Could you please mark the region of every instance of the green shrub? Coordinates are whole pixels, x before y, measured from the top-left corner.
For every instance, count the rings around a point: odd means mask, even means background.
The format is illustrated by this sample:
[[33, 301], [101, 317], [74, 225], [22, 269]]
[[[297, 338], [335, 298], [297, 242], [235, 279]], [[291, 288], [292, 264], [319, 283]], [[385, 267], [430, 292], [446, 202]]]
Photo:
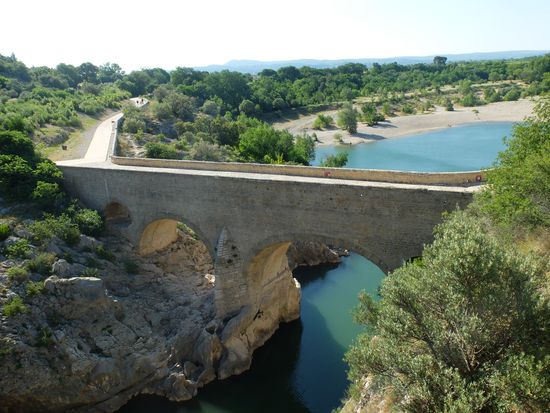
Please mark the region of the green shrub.
[[520, 89], [516, 87], [512, 87], [503, 97], [503, 100], [506, 101], [515, 101], [519, 99], [521, 95]]
[[5, 303], [3, 307], [3, 314], [7, 317], [14, 316], [21, 313], [25, 313], [28, 309], [19, 296], [15, 296], [10, 300]]
[[341, 167], [345, 166], [348, 160], [348, 154], [343, 152], [333, 155], [329, 155], [321, 161], [320, 166], [323, 167]]
[[114, 262], [116, 257], [113, 253], [105, 249], [106, 248], [102, 245], [98, 245], [96, 248], [95, 252], [98, 257], [102, 259], [107, 260], [111, 262]]
[[454, 111], [454, 108], [453, 103], [451, 99], [447, 99], [445, 103], [445, 110], [448, 111]]
[[103, 229], [104, 223], [103, 219], [97, 211], [83, 208], [77, 211], [74, 216], [74, 220], [81, 232], [87, 235], [96, 236], [100, 234]]
[[65, 193], [61, 189], [58, 183], [51, 183], [40, 181], [38, 181], [31, 195], [32, 199], [42, 208], [50, 211], [59, 208], [63, 201], [65, 197]]
[[7, 270], [7, 275], [10, 280], [18, 282], [22, 282], [27, 280], [29, 274], [28, 270], [24, 267], [12, 267]]
[[162, 159], [177, 159], [180, 157], [177, 151], [173, 145], [157, 142], [148, 142], [145, 146], [145, 155], [147, 158]]
[[406, 114], [412, 114], [416, 113], [415, 107], [409, 104], [407, 104], [403, 106], [401, 111]]
[[25, 239], [19, 239], [5, 248], [6, 255], [10, 258], [27, 258], [31, 251], [30, 243]]
[[[393, 399], [400, 411], [421, 412], [495, 412], [527, 411], [542, 412], [548, 407], [550, 379], [548, 372], [548, 332], [550, 318], [548, 300], [541, 293], [549, 263], [518, 253], [517, 248], [504, 245], [472, 213], [454, 212], [447, 221], [436, 229], [434, 242], [423, 250], [422, 265], [406, 264], [386, 277], [380, 288], [380, 302], [363, 293], [355, 316], [358, 321], [368, 326], [368, 330], [361, 334], [346, 356], [350, 366], [350, 378], [359, 385], [368, 374], [369, 388], [375, 395]], [[499, 376], [508, 377], [510, 367], [514, 375], [506, 380], [494, 380]], [[500, 386], [510, 391], [499, 391]], [[512, 400], [520, 403], [514, 406]]]
[[80, 232], [78, 227], [67, 214], [61, 214], [60, 216], [56, 217], [52, 215], [46, 215], [43, 220], [36, 221], [31, 225], [29, 229], [33, 236], [33, 240], [40, 243], [44, 243], [54, 236], [56, 236], [64, 241], [69, 245], [75, 245], [79, 242], [80, 236]]
[[0, 224], [0, 241], [3, 241], [8, 238], [11, 232], [10, 228], [8, 224], [2, 223], [4, 224]]
[[312, 129], [320, 130], [328, 127], [334, 123], [334, 121], [332, 117], [328, 115], [319, 114], [312, 124]]
[[48, 327], [45, 327], [41, 328], [36, 338], [35, 346], [39, 347], [49, 347], [54, 344], [54, 340], [53, 335], [51, 331]]
[[41, 294], [45, 291], [44, 283], [43, 281], [33, 282], [31, 281], [27, 283], [26, 288], [26, 292], [28, 296], [33, 296]]
[[468, 107], [470, 107], [478, 105], [481, 103], [477, 96], [476, 95], [472, 93], [468, 93], [462, 98], [460, 102], [463, 106]]
[[32, 272], [41, 274], [45, 276], [51, 274], [51, 269], [56, 257], [54, 253], [41, 253], [27, 262], [27, 268]]
[[127, 259], [127, 260], [124, 261], [124, 266], [126, 273], [130, 275], [133, 274], [137, 274], [138, 270], [139, 272], [139, 267], [137, 263], [135, 261]]
[[90, 267], [88, 267], [84, 269], [81, 275], [83, 277], [97, 277], [99, 274], [99, 270], [96, 268]]

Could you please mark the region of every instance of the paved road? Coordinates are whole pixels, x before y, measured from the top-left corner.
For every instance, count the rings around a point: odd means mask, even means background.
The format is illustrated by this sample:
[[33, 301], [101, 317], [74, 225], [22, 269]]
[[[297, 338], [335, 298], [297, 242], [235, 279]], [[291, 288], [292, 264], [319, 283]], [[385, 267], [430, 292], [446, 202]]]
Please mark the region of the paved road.
[[[111, 144], [113, 133], [119, 119], [123, 116], [121, 111], [100, 123], [95, 132], [85, 155], [83, 158], [62, 162], [64, 163], [79, 164], [83, 163], [104, 162], [108, 160], [110, 154], [109, 151]], [[147, 104], [149, 100], [142, 98], [132, 98], [131, 101], [136, 107], [141, 107]]]

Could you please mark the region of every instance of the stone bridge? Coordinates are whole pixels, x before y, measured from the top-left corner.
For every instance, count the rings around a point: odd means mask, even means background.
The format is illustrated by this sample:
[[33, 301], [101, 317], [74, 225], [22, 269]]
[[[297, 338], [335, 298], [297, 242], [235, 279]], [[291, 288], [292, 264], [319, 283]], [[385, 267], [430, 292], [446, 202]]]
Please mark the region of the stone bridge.
[[[254, 300], [259, 282], [265, 287], [286, 258], [286, 250], [292, 241], [315, 241], [352, 250], [366, 257], [386, 272], [396, 268], [409, 259], [420, 255], [424, 244], [431, 242], [433, 227], [441, 221], [441, 213], [469, 203], [476, 186], [459, 185], [458, 181], [469, 182], [478, 175], [468, 177], [449, 174], [447, 178], [453, 185], [376, 182], [376, 175], [333, 178], [339, 171], [320, 168], [307, 169], [320, 176], [302, 176], [299, 167], [284, 167], [275, 170], [257, 164], [255, 172], [243, 167], [246, 172], [227, 170], [219, 166], [210, 168], [199, 162], [196, 167], [172, 161], [130, 160], [113, 157], [113, 162], [84, 163], [71, 161], [58, 164], [64, 173], [67, 189], [90, 207], [103, 211], [108, 221], [114, 224], [145, 255], [165, 247], [175, 240], [177, 220], [187, 224], [207, 246], [215, 262], [217, 314], [222, 316], [233, 313]], [[395, 174], [397, 182], [441, 181], [441, 177], [436, 179], [429, 174]], [[383, 179], [391, 180], [392, 172], [383, 172]]]

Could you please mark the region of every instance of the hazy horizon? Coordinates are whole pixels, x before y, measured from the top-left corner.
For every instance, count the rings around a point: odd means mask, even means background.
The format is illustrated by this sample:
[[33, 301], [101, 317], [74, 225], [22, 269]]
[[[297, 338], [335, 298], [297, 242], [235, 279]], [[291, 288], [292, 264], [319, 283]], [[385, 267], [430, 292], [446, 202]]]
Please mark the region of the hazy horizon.
[[29, 66], [54, 66], [59, 63], [76, 64], [89, 61], [97, 65], [115, 61], [126, 71], [149, 67], [160, 67], [170, 70], [178, 66], [200, 67], [244, 60], [260, 61], [385, 59], [391, 57], [414, 57], [508, 51], [542, 51], [550, 49], [550, 34], [545, 20], [550, 13], [550, 2], [542, 0], [524, 0], [519, 8], [517, 2], [490, 0], [480, 2], [469, 0], [448, 4], [434, 0], [380, 2], [367, 0], [308, 0], [297, 2], [282, 0], [275, 6], [258, 7], [258, 1], [246, 0], [223, 1], [213, 0], [207, 3], [173, 3], [168, 0], [158, 0], [152, 8], [150, 2], [121, 0], [113, 3], [103, 0], [77, 7], [68, 0], [22, 0], [3, 5], [4, 16], [0, 54], [15, 56]]

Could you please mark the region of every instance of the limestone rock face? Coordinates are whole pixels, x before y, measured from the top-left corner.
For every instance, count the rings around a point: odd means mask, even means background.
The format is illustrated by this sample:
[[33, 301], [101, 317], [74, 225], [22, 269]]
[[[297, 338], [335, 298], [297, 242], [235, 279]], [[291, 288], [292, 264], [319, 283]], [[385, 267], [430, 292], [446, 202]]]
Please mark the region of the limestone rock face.
[[[0, 302], [2, 306], [17, 295], [23, 298], [26, 310], [11, 316], [0, 315], [0, 361], [2, 368], [0, 379], [0, 412], [113, 412], [138, 393], [161, 395], [175, 401], [186, 400], [196, 395], [199, 388], [216, 378], [221, 379], [243, 372], [250, 367], [254, 350], [265, 343], [282, 323], [298, 318], [300, 307], [300, 286], [291, 273], [285, 247], [276, 249], [265, 263], [257, 265], [249, 275], [252, 294], [248, 303], [233, 314], [218, 314], [215, 307], [216, 275], [210, 255], [202, 243], [180, 233], [175, 243], [145, 258], [135, 255], [131, 245], [113, 237], [101, 240], [105, 249], [113, 253], [116, 259], [109, 261], [89, 251], [100, 242], [87, 237], [72, 249], [62, 244], [56, 247], [72, 257], [73, 264], [59, 258], [53, 265], [53, 275], [41, 278], [44, 284], [43, 292], [32, 296], [26, 292], [26, 283], [9, 281], [5, 273], [9, 267], [22, 264], [6, 260], [0, 266]], [[314, 263], [337, 259], [325, 248], [307, 246], [300, 257], [299, 248], [292, 249], [294, 263]], [[85, 263], [96, 264], [97, 275], [90, 277], [81, 276]], [[129, 275], [120, 264], [130, 259], [138, 270]]]
[[349, 254], [345, 251], [339, 251], [330, 248], [325, 244], [313, 242], [295, 242], [289, 246], [287, 254], [290, 268], [293, 269], [299, 266], [312, 266], [324, 263], [340, 263], [341, 261], [340, 256]]

